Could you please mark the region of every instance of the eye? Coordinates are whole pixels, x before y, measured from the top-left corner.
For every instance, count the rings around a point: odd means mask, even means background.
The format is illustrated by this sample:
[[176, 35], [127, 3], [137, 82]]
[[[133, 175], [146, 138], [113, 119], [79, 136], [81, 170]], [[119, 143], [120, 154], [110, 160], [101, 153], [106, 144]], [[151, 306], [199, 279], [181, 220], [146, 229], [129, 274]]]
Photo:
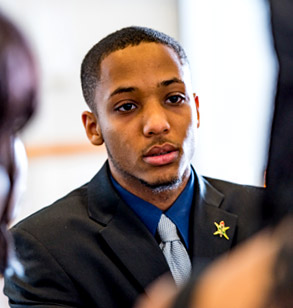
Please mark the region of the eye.
[[173, 105], [177, 105], [181, 104], [185, 100], [184, 96], [180, 95], [171, 95], [173, 96], [169, 96], [166, 101], [166, 102], [171, 104]]
[[115, 108], [115, 111], [117, 111], [125, 113], [133, 110], [137, 108], [137, 106], [135, 104], [131, 103], [125, 103], [119, 106], [120, 107]]

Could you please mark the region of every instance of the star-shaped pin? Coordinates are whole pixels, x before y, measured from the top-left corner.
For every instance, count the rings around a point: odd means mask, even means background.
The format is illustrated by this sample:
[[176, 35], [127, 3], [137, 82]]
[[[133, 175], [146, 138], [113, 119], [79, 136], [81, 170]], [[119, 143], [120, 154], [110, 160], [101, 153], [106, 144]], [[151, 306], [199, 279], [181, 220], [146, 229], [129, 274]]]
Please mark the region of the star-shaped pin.
[[223, 222], [222, 220], [219, 224], [216, 222], [214, 222], [215, 226], [217, 227], [217, 231], [212, 234], [217, 235], [221, 236], [220, 237], [224, 236], [228, 241], [229, 239], [229, 238], [226, 233], [226, 231], [231, 227], [227, 227], [226, 228], [224, 220]]

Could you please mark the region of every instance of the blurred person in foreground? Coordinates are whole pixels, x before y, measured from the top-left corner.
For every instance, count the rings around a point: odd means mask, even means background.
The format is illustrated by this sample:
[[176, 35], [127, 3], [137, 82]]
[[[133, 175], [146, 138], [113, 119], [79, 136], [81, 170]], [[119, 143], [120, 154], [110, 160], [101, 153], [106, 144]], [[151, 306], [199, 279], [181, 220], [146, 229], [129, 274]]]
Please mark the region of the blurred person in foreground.
[[19, 275], [22, 271], [20, 265], [16, 260], [14, 256], [13, 245], [7, 227], [13, 217], [14, 211], [24, 186], [24, 178], [23, 169], [26, 165], [26, 157], [24, 148], [21, 142], [17, 136], [32, 116], [36, 106], [37, 90], [37, 80], [35, 63], [28, 45], [23, 36], [14, 24], [3, 15], [0, 10], [0, 275], [11, 275], [16, 271]]
[[[0, 12], [0, 279], [4, 274], [10, 276], [14, 274], [23, 275], [23, 269], [21, 265], [17, 260], [14, 253], [12, 237], [7, 229], [9, 224], [14, 217], [18, 203], [25, 186], [27, 161], [24, 147], [17, 135], [27, 123], [31, 117], [36, 107], [37, 93], [37, 80], [35, 63], [28, 45], [22, 34], [12, 22]], [[8, 300], [1, 292], [0, 297], [0, 306], [7, 305]], [[2, 287], [2, 280], [0, 284]]]
[[275, 101], [275, 106], [270, 143], [267, 173], [267, 188], [262, 204], [262, 218], [266, 229], [227, 256], [223, 257], [204, 272], [201, 277], [193, 277], [179, 294], [167, 278], [156, 283], [149, 290], [150, 297], [141, 298], [137, 304], [136, 308], [178, 308], [182, 307], [199, 308], [213, 308], [220, 305], [226, 308], [242, 307], [257, 308], [293, 308], [293, 302], [293, 102], [293, 46], [292, 42], [293, 34], [293, 2], [289, 0], [270, 0], [272, 32], [280, 68]]
[[39, 306], [44, 307], [92, 307], [99, 308], [132, 307], [138, 296], [146, 291], [147, 286], [164, 273], [170, 273], [174, 284], [181, 286], [188, 278], [192, 270], [196, 271], [249, 237], [260, 228], [258, 204], [263, 192], [262, 188], [235, 184], [200, 176], [191, 164], [196, 142], [196, 132], [199, 125], [199, 100], [192, 90], [189, 64], [185, 53], [180, 44], [166, 34], [144, 27], [127, 27], [109, 35], [97, 43], [87, 54], [82, 63], [81, 78], [84, 97], [90, 109], [81, 115], [88, 139], [95, 147], [105, 143], [109, 159], [91, 181], [49, 206], [18, 223], [12, 230], [17, 254], [25, 270], [23, 278], [16, 275], [5, 279], [5, 292], [8, 296], [11, 307]]

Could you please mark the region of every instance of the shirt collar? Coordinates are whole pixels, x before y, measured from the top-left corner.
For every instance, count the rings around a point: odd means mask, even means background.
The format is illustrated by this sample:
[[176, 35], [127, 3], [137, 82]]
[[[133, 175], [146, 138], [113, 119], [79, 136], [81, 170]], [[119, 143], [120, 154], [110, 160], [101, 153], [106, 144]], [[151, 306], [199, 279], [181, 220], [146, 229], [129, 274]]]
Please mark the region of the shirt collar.
[[[182, 192], [173, 204], [165, 213], [166, 216], [170, 218], [177, 227], [187, 247], [188, 247], [189, 224], [189, 220], [190, 212], [192, 204], [194, 189], [194, 172], [192, 167], [191, 170], [191, 175], [189, 180], [186, 186]], [[153, 235], [155, 235], [157, 228], [162, 212], [161, 210], [152, 204], [143, 200], [129, 192], [125, 189], [111, 176], [112, 183], [125, 203], [129, 205], [136, 214], [142, 221]]]

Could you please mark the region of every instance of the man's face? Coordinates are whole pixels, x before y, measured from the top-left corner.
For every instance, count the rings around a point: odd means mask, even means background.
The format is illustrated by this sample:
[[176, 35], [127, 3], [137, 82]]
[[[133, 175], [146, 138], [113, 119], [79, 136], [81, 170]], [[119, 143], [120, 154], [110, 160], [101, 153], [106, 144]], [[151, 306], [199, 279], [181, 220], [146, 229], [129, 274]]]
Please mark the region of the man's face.
[[165, 45], [153, 43], [143, 43], [137, 46], [133, 46], [113, 52], [104, 59], [101, 64], [101, 71], [100, 82], [96, 90], [95, 102], [97, 107], [97, 129], [106, 145], [111, 173], [118, 182], [126, 188], [138, 181], [154, 187], [158, 187], [181, 181], [189, 176], [190, 168], [190, 163], [194, 150], [197, 119], [196, 107], [191, 89], [190, 73], [187, 65], [182, 65], [176, 53]]

